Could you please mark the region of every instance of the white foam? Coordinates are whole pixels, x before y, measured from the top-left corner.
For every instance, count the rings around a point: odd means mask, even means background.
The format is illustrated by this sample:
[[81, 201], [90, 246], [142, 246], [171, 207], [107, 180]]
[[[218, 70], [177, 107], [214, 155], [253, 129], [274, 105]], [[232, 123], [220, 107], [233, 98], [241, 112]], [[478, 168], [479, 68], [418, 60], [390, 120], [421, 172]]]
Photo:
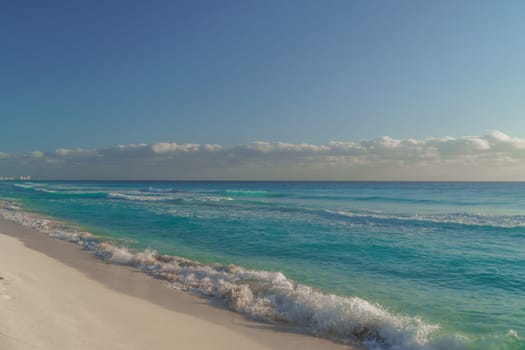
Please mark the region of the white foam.
[[164, 187], [159, 188], [150, 186], [151, 187], [147, 187], [149, 188], [145, 190], [145, 192], [160, 193], [168, 193], [179, 192], [171, 188], [162, 188]]
[[517, 331], [516, 331], [512, 329], [511, 329], [506, 333], [507, 337], [515, 338], [516, 339], [521, 340], [521, 339], [518, 335]]
[[29, 227], [45, 233], [52, 237], [77, 243], [79, 244], [88, 246], [90, 242], [94, 242], [94, 238], [90, 233], [77, 231], [66, 226], [56, 221], [43, 218], [23, 212], [20, 209], [17, 205], [1, 201], [0, 202], [0, 215], [5, 219], [14, 221], [26, 227]]
[[352, 218], [366, 218], [382, 220], [416, 221], [437, 223], [440, 224], [452, 224], [478, 226], [485, 226], [501, 228], [514, 228], [525, 227], [525, 216], [518, 215], [516, 216], [499, 216], [465, 213], [457, 213], [438, 215], [417, 215], [419, 214], [405, 216], [370, 213], [358, 213], [349, 211], [337, 210], [326, 210], [327, 213]]
[[134, 201], [165, 201], [173, 198], [162, 196], [156, 196], [134, 195], [115, 192], [111, 192], [107, 195], [112, 198], [129, 200]]
[[334, 338], [341, 341], [349, 342], [358, 340], [372, 344], [402, 349], [415, 348], [428, 342], [430, 334], [440, 327], [427, 324], [418, 318], [400, 316], [390, 313], [381, 306], [356, 297], [342, 297], [317, 291], [310, 287], [295, 283], [279, 272], [249, 270], [235, 265], [205, 265], [179, 257], [162, 256], [151, 250], [133, 253], [123, 247], [116, 247], [108, 243], [99, 243], [96, 248], [97, 254], [106, 260], [138, 267], [151, 274], [170, 282], [172, 286], [179, 289], [197, 292], [220, 299], [232, 309], [245, 314], [255, 319], [274, 322], [286, 322], [301, 326], [312, 334]]
[[112, 192], [108, 193], [109, 198], [122, 199], [132, 201], [160, 201], [179, 200], [183, 200], [193, 202], [216, 202], [231, 201], [234, 199], [230, 197], [220, 196], [204, 196], [200, 195], [196, 196], [180, 195], [167, 195], [163, 193], [153, 194], [149, 195], [139, 194], [122, 193], [118, 192]]
[[195, 201], [210, 202], [216, 202], [231, 201], [235, 200], [231, 197], [217, 196], [196, 196], [191, 199]]
[[21, 184], [15, 183], [14, 186], [17, 187], [25, 189], [32, 189], [35, 187], [32, 185], [27, 183], [23, 184]]
[[24, 189], [32, 190], [37, 191], [49, 193], [56, 193], [56, 191], [43, 188], [43, 187], [35, 185], [35, 184], [28, 183], [22, 184], [15, 183], [14, 186], [17, 187]]

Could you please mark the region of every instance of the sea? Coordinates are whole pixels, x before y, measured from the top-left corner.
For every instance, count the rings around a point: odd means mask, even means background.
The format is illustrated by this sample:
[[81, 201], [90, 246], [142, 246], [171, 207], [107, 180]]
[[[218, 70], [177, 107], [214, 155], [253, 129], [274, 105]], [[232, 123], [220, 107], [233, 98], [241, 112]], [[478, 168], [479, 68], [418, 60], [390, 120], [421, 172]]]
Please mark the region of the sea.
[[490, 182], [203, 182], [22, 181], [18, 182], [0, 182], [0, 215], [60, 239], [70, 240], [109, 262], [133, 266], [165, 281], [168, 286], [214, 299], [226, 307], [258, 321], [286, 325], [305, 333], [371, 349], [477, 349], [525, 349], [525, 183]]

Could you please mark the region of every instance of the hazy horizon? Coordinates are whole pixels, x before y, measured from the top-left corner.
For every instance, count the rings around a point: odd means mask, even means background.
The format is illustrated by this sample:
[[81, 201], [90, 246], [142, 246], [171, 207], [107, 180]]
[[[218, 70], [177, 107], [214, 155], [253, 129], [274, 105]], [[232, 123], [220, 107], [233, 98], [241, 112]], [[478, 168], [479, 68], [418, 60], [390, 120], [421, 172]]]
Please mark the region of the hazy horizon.
[[36, 151], [20, 154], [1, 154], [2, 176], [30, 175], [34, 179], [48, 179], [161, 180], [333, 180], [440, 181], [519, 181], [525, 169], [525, 140], [494, 130], [480, 136], [467, 136], [459, 138], [445, 137], [435, 137], [421, 140], [411, 139], [394, 139], [386, 136], [374, 139], [355, 142], [334, 141], [320, 145], [303, 143], [299, 144], [260, 141], [231, 147], [214, 144], [180, 144], [168, 142], [122, 145], [99, 149], [73, 149], [59, 148], [53, 151]]

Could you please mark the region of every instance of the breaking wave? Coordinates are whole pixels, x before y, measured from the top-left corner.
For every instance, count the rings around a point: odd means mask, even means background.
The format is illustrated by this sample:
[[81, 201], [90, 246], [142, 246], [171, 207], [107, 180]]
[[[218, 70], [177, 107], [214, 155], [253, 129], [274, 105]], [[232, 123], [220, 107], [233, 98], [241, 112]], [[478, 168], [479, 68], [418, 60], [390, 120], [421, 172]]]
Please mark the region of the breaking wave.
[[49, 193], [56, 193], [56, 191], [48, 189], [46, 189], [40, 186], [35, 185], [30, 183], [26, 183], [22, 184], [15, 183], [13, 186], [27, 190], [31, 190]]
[[234, 199], [230, 197], [218, 196], [192, 195], [179, 196], [167, 195], [163, 194], [151, 195], [129, 194], [117, 192], [111, 192], [107, 194], [109, 198], [126, 200], [133, 201], [147, 201], [160, 202], [158, 201], [169, 202], [176, 201], [183, 202], [181, 201], [190, 202], [216, 202], [231, 201]]
[[226, 194], [227, 195], [243, 197], [282, 197], [286, 195], [283, 193], [269, 191], [261, 190], [237, 190], [229, 189], [222, 192]]
[[80, 197], [101, 198], [106, 197], [108, 194], [100, 189], [92, 189], [88, 190], [77, 188], [56, 188], [50, 189], [40, 185], [27, 183], [25, 184], [14, 184], [13, 186], [21, 189], [30, 191], [43, 192], [47, 194], [52, 197]]
[[120, 199], [135, 201], [163, 201], [175, 199], [175, 198], [168, 197], [162, 196], [153, 196], [137, 195], [133, 195], [116, 192], [111, 192], [107, 194], [109, 198]]
[[525, 216], [520, 215], [506, 216], [487, 215], [466, 213], [453, 213], [441, 215], [408, 215], [406, 216], [370, 213], [362, 213], [339, 210], [325, 210], [325, 213], [344, 218], [366, 220], [367, 223], [378, 222], [382, 223], [394, 221], [409, 222], [427, 222], [437, 224], [448, 224], [470, 226], [480, 226], [500, 228], [520, 228], [525, 227]]
[[184, 191], [177, 190], [172, 188], [156, 187], [149, 186], [148, 188], [142, 190], [143, 192], [152, 193], [179, 193]]

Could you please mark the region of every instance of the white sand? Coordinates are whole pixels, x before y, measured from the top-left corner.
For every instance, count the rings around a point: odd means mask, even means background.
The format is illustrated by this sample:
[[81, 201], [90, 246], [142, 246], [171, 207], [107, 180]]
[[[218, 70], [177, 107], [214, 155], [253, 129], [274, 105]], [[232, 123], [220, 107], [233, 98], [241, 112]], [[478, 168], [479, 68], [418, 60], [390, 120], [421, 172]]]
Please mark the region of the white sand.
[[104, 263], [73, 244], [49, 238], [43, 234], [4, 220], [0, 219], [0, 301], [0, 350], [36, 349], [71, 350], [122, 349], [285, 349], [349, 349], [344, 346], [325, 340], [285, 331], [274, 326], [249, 321], [242, 316], [212, 305], [205, 299], [165, 287], [161, 282], [131, 268]]

